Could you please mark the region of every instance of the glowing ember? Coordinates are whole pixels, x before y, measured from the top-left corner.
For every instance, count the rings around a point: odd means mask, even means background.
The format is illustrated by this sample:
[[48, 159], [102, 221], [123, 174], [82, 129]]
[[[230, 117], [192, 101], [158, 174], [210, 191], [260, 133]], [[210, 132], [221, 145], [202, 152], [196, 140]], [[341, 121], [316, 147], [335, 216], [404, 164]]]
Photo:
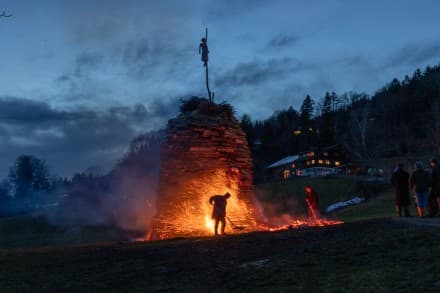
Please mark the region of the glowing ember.
[[[208, 236], [214, 234], [214, 222], [211, 218], [212, 211], [212, 207], [209, 203], [209, 198], [215, 194], [223, 194], [228, 192], [232, 195], [227, 204], [227, 215], [234, 224], [245, 227], [242, 232], [257, 230], [257, 226], [251, 204], [245, 200], [239, 198], [239, 188], [236, 180], [227, 177], [226, 173], [216, 169], [212, 174], [207, 174], [201, 178], [193, 178], [189, 183], [185, 184], [179, 192], [180, 198], [185, 198], [186, 200], [175, 202], [173, 209], [164, 210], [156, 219], [156, 238], [162, 239], [179, 236]], [[230, 234], [237, 233], [228, 222], [226, 228], [226, 233]]]

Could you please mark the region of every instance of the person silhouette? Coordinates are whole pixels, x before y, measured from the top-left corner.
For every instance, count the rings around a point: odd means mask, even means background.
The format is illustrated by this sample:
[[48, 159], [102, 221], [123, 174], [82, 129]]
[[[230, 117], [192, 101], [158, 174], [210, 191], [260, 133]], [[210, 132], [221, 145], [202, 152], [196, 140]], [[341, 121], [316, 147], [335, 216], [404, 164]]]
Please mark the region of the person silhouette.
[[206, 67], [208, 62], [208, 56], [209, 52], [207, 44], [207, 40], [206, 38], [202, 38], [199, 47], [199, 54], [201, 54], [201, 61], [204, 63], [204, 67]]
[[227, 200], [232, 195], [228, 192], [223, 195], [214, 195], [210, 197], [209, 202], [213, 207], [212, 217], [215, 221], [215, 236], [219, 235], [218, 234], [218, 228], [220, 222], [221, 224], [221, 234], [223, 235], [225, 234], [226, 220], [225, 222], [226, 214], [226, 210]]

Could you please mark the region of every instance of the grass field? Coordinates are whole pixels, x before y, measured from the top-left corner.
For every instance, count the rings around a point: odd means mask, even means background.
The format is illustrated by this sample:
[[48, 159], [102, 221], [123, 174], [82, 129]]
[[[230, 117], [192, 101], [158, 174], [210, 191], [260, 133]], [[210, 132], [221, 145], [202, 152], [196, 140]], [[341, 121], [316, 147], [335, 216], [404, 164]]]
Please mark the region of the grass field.
[[[134, 243], [122, 242], [124, 233], [112, 227], [84, 227], [80, 229], [59, 228], [49, 224], [43, 218], [26, 216], [0, 219], [0, 291], [157, 291], [209, 292], [214, 291], [305, 291], [309, 292], [326, 291], [340, 292], [363, 291], [371, 292], [420, 291], [440, 291], [440, 280], [436, 272], [440, 272], [440, 229], [391, 219], [394, 214], [393, 194], [391, 190], [386, 190], [363, 204], [338, 211], [334, 216], [347, 222], [339, 225], [316, 228], [305, 228], [274, 232], [260, 232], [217, 238], [211, 237]], [[312, 184], [321, 195], [321, 203], [331, 203], [351, 197], [350, 182], [320, 178]], [[266, 202], [282, 201], [294, 194], [301, 198], [303, 182], [292, 181], [257, 187]], [[440, 222], [440, 218], [430, 220]]]
[[[350, 199], [356, 196], [362, 196], [359, 191], [354, 190], [358, 179], [355, 177], [334, 177], [308, 178], [306, 177], [272, 183], [264, 184], [256, 186], [256, 196], [264, 205], [274, 203], [281, 205], [277, 212], [286, 212], [293, 215], [306, 213], [305, 201], [304, 186], [308, 184], [312, 186], [319, 195], [320, 208], [323, 210], [331, 204], [341, 201]], [[382, 217], [387, 217], [394, 216], [395, 210], [393, 201], [394, 197], [391, 187], [377, 194], [373, 194], [371, 198], [369, 198], [367, 202], [360, 205], [346, 208], [331, 215], [345, 221], [351, 221]]]
[[354, 196], [352, 191], [354, 183], [352, 178], [348, 177], [323, 177], [319, 178], [303, 177], [297, 177], [293, 179], [277, 182], [258, 185], [256, 187], [256, 195], [259, 200], [263, 202], [279, 202], [294, 198], [302, 202], [304, 202], [305, 195], [304, 190], [305, 185], [311, 185], [318, 194], [321, 206], [325, 207], [333, 203], [346, 199], [348, 199]]
[[104, 226], [72, 227], [72, 228], [54, 226], [47, 221], [44, 217], [38, 216], [25, 215], [16, 217], [4, 218], [0, 218], [0, 248], [14, 248], [41, 247], [58, 245], [91, 243], [113, 241], [120, 241], [127, 240], [127, 233], [114, 227]]
[[440, 291], [440, 282], [436, 273], [440, 271], [439, 229], [400, 224], [387, 220], [368, 220], [328, 227], [293, 230], [278, 232], [264, 232], [220, 238], [201, 238], [172, 240], [149, 243], [119, 244], [106, 244], [72, 247], [0, 250], [0, 291], [136, 291], [172, 291], [201, 292], [220, 291], [285, 291], [296, 290], [312, 292], [323, 291], [392, 291]]

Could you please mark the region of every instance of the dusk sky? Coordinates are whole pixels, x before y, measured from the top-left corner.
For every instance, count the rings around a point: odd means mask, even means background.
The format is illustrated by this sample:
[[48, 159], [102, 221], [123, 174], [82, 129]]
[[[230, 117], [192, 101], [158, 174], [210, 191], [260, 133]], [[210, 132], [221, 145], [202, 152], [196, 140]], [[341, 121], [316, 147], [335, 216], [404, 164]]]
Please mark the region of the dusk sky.
[[365, 92], [370, 95], [395, 77], [401, 79], [416, 69], [440, 63], [439, 0], [373, 0], [367, 1], [345, 0], [307, 0], [277, 1], [252, 0], [180, 1], [90, 0], [84, 1], [62, 0], [2, 0], [0, 4], [0, 12], [12, 13], [12, 18], [0, 18], [1, 54], [0, 81], [0, 178], [4, 177], [17, 155], [24, 153], [35, 155], [45, 160], [55, 173], [66, 177], [93, 165], [108, 170], [125, 151], [132, 137], [150, 130], [164, 128], [168, 119], [176, 115], [180, 99], [194, 95], [205, 97], [204, 70], [197, 50], [206, 26], [209, 31], [211, 89], [215, 91], [217, 101], [227, 101], [235, 107], [238, 117], [247, 112], [254, 120], [268, 118], [274, 111], [292, 106], [297, 109], [307, 93], [318, 101], [328, 90], [341, 94], [348, 91]]

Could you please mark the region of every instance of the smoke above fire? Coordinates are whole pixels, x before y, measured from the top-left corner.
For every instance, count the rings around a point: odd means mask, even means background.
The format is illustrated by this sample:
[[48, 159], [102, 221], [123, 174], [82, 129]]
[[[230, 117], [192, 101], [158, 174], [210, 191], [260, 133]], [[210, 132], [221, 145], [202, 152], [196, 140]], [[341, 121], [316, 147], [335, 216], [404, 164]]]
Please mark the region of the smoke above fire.
[[89, 170], [73, 176], [72, 180], [67, 185], [64, 190], [54, 190], [58, 197], [57, 207], [42, 211], [50, 221], [56, 225], [69, 226], [103, 225], [116, 227], [120, 229], [134, 231], [147, 231], [155, 211], [156, 195], [158, 183], [158, 174], [160, 162], [160, 148], [163, 138], [163, 131], [145, 133], [133, 139], [126, 154], [108, 174], [100, 175]]

